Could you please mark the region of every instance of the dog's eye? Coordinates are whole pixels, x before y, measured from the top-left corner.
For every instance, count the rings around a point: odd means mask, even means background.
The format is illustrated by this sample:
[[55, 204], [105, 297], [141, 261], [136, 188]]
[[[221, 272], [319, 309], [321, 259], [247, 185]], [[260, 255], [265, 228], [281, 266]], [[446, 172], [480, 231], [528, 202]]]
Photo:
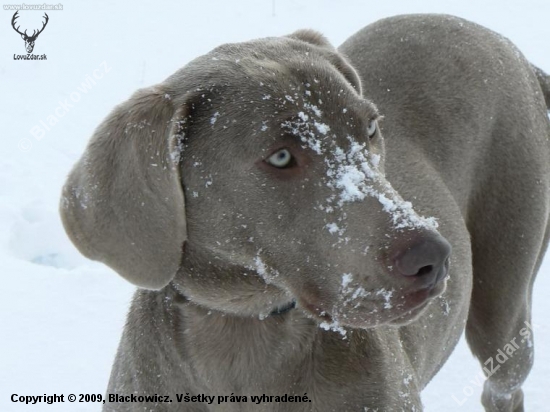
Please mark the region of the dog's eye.
[[369, 138], [371, 138], [376, 134], [377, 128], [377, 124], [376, 120], [371, 120], [368, 124], [367, 129], [367, 133]]
[[286, 149], [280, 149], [274, 153], [267, 159], [267, 163], [275, 167], [280, 168], [285, 168], [291, 166], [293, 161], [293, 157], [290, 152]]

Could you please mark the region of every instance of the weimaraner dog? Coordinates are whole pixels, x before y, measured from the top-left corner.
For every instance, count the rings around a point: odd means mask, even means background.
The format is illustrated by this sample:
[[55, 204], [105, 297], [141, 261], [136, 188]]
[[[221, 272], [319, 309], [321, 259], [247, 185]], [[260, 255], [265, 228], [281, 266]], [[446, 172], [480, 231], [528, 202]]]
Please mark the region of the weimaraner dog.
[[522, 386], [534, 361], [530, 313], [533, 282], [549, 239], [550, 187], [550, 122], [546, 114], [550, 99], [550, 78], [530, 64], [508, 40], [473, 23], [445, 15], [408, 15], [381, 20], [359, 31], [336, 50], [318, 33], [304, 29], [285, 37], [223, 45], [187, 65], [158, 85], [140, 90], [114, 110], [97, 129], [84, 154], [70, 174], [62, 195], [61, 214], [69, 237], [85, 256], [105, 263], [140, 288], [135, 294], [109, 383], [105, 411], [422, 411], [420, 393], [448, 359], [463, 331], [487, 378], [481, 400], [487, 412], [524, 411]]

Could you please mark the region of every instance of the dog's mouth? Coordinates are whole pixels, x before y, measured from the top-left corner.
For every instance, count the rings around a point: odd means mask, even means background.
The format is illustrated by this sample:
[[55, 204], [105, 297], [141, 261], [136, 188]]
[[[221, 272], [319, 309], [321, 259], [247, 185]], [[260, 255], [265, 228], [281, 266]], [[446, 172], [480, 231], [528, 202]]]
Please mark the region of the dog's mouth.
[[339, 325], [363, 329], [388, 324], [402, 325], [416, 319], [428, 306], [432, 300], [443, 293], [446, 288], [446, 282], [441, 282], [432, 287], [428, 287], [396, 296], [391, 302], [387, 298], [373, 299], [366, 298], [351, 305], [342, 304], [333, 306], [331, 311], [324, 309], [322, 305], [311, 303], [299, 298], [297, 306], [302, 309], [312, 318], [323, 325], [335, 326]]

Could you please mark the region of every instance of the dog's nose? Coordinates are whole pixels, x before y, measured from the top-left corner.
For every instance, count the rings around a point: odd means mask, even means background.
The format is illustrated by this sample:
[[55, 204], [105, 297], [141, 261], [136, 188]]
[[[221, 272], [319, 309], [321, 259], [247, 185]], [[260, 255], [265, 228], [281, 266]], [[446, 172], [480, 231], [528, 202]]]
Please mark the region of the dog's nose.
[[422, 278], [424, 284], [432, 286], [446, 277], [448, 270], [449, 262], [449, 258], [451, 251], [451, 246], [445, 238], [439, 235], [429, 236], [411, 244], [398, 254], [395, 260], [395, 265], [398, 273], [404, 276]]

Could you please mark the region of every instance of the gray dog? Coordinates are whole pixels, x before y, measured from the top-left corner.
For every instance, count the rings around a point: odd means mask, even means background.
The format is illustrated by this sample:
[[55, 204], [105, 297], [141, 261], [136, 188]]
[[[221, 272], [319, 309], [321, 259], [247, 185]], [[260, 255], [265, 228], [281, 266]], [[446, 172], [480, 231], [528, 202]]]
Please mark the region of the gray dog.
[[475, 24], [447, 15], [413, 15], [385, 19], [364, 28], [335, 50], [321, 34], [304, 29], [286, 37], [224, 45], [188, 64], [159, 85], [140, 90], [114, 110], [97, 129], [84, 154], [70, 174], [62, 195], [61, 214], [68, 234], [84, 256], [104, 262], [141, 289], [135, 294], [110, 380], [106, 411], [422, 411], [420, 393], [452, 353], [465, 327], [469, 344], [487, 376], [481, 401], [488, 412], [524, 411], [522, 387], [534, 360], [530, 318], [532, 286], [549, 238], [550, 166], [549, 78], [531, 65], [508, 40]]

